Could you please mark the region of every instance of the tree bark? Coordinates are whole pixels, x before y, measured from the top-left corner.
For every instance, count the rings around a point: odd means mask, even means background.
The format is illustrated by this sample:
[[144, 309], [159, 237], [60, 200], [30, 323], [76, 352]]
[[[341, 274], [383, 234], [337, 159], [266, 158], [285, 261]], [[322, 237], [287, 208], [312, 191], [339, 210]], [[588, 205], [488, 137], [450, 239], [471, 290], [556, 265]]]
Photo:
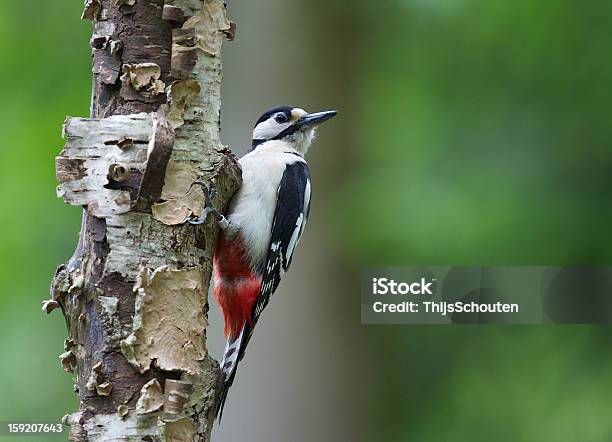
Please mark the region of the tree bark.
[[207, 299], [217, 227], [211, 219], [201, 226], [191, 226], [185, 221], [200, 214], [205, 204], [205, 189], [215, 187], [211, 203], [221, 212], [240, 182], [240, 171], [234, 156], [219, 143], [220, 124], [221, 46], [224, 37], [232, 37], [235, 27], [228, 21], [222, 0], [87, 0], [82, 18], [93, 20], [93, 92], [90, 118], [67, 118], [64, 128], [65, 146], [56, 160], [58, 194], [69, 204], [85, 207], [78, 248], [68, 263], [59, 267], [52, 284], [52, 299], [44, 303], [43, 309], [48, 312], [59, 306], [65, 317], [69, 334], [60, 360], [65, 371], [76, 372], [75, 390], [80, 398], [79, 410], [65, 417], [73, 441], [146, 440], [210, 440], [220, 374], [217, 362], [206, 351]]

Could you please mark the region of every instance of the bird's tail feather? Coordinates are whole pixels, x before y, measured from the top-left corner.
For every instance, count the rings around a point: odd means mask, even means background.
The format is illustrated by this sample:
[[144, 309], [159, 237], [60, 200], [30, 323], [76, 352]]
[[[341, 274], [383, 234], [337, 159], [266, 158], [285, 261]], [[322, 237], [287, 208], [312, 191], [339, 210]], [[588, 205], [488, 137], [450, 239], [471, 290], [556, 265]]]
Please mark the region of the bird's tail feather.
[[216, 412], [219, 422], [220, 422], [227, 397], [229, 389], [233, 383], [235, 377], [238, 364], [242, 358], [247, 344], [251, 335], [251, 327], [247, 324], [245, 324], [239, 336], [233, 340], [228, 337], [221, 365], [221, 369], [223, 377], [220, 400], [219, 399]]

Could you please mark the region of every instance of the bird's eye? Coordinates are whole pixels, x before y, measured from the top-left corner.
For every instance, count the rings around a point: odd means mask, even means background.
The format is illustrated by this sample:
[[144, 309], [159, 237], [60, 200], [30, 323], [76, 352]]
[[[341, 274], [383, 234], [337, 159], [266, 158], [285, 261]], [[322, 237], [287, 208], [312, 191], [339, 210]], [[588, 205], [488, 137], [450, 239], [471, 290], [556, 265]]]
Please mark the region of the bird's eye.
[[288, 118], [286, 114], [282, 113], [279, 113], [275, 115], [275, 121], [280, 124], [285, 123], [288, 121]]

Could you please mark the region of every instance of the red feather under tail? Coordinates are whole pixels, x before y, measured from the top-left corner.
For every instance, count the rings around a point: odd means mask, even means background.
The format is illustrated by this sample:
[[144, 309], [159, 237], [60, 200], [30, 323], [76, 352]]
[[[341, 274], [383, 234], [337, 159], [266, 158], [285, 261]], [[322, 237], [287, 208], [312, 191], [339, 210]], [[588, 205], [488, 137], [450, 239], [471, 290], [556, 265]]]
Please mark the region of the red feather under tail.
[[228, 392], [234, 380], [238, 364], [244, 353], [252, 332], [252, 311], [260, 291], [262, 280], [262, 276], [250, 268], [243, 240], [238, 236], [231, 241], [221, 234], [217, 243], [214, 261], [214, 294], [221, 308], [224, 317], [225, 325], [224, 331], [227, 338], [227, 343], [223, 358], [221, 367], [224, 377], [220, 398], [218, 402], [217, 415], [220, 421]]
[[239, 235], [232, 241], [227, 240], [225, 235], [221, 234], [218, 241], [214, 261], [214, 294], [221, 308], [225, 322], [225, 336], [234, 341], [238, 337], [245, 323], [252, 325], [251, 313], [260, 291], [262, 280], [262, 276], [253, 271], [249, 265], [243, 241]]

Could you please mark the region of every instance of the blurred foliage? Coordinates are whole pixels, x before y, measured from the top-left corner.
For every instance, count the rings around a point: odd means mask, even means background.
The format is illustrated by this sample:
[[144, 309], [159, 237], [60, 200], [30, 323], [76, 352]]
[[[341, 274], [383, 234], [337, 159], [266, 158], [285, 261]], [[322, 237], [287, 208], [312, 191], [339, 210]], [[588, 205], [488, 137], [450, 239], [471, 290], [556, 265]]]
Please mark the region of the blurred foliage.
[[[328, 212], [335, 214], [338, 241], [355, 270], [362, 265], [478, 264], [482, 265], [543, 264], [611, 264], [612, 234], [609, 225], [612, 214], [612, 88], [612, 2], [555, 1], [389, 0], [378, 2], [357, 2], [352, 13], [358, 17], [350, 23], [343, 2], [334, 1], [326, 7], [340, 30], [335, 37], [358, 47], [353, 63], [350, 108], [351, 145], [345, 149], [350, 173], [335, 190]], [[494, 326], [414, 327], [384, 326], [367, 328], [368, 341], [379, 357], [372, 367], [376, 396], [370, 403], [372, 439], [390, 441], [612, 441], [612, 422], [608, 417], [612, 334], [608, 327], [510, 327]]]
[[[345, 242], [361, 261], [413, 264], [504, 264], [609, 263], [612, 256], [612, 231], [607, 228], [611, 215], [612, 169], [612, 90], [609, 85], [612, 74], [612, 2], [581, 2], [570, 0], [551, 2], [515, 1], [406, 0], [361, 3], [361, 12], [370, 16], [359, 67], [353, 70], [360, 80], [354, 92], [359, 95], [353, 127], [359, 132], [353, 177], [337, 193], [337, 202], [345, 207], [343, 224], [351, 214]], [[360, 195], [345, 203], [345, 194]]]
[[28, 6], [17, 0], [0, 2], [0, 83], [2, 102], [0, 109], [0, 128], [3, 146], [0, 150], [0, 191], [3, 204], [0, 230], [2, 237], [0, 244], [0, 279], [2, 289], [0, 293], [0, 348], [2, 355], [0, 366], [0, 420], [44, 420], [57, 422], [65, 412], [77, 408], [77, 400], [72, 392], [72, 377], [61, 370], [58, 359], [66, 333], [65, 324], [56, 311], [52, 318], [45, 318], [40, 308], [42, 300], [49, 298], [49, 285], [56, 267], [72, 254], [77, 239], [80, 223], [80, 209], [67, 207], [55, 195], [54, 157], [62, 147], [61, 126], [66, 115], [88, 115], [91, 75], [89, 39], [90, 24], [79, 20], [82, 2], [64, 1], [60, 2], [42, 1]]
[[372, 343], [385, 343], [385, 348], [380, 348], [382, 361], [377, 367], [379, 373], [386, 373], [371, 407], [371, 424], [377, 441], [452, 441], [456, 442], [491, 441], [508, 442], [527, 441], [580, 441], [605, 442], [612, 438], [612, 425], [608, 416], [609, 396], [612, 381], [609, 375], [612, 365], [612, 357], [609, 351], [612, 335], [607, 327], [481, 326], [465, 326], [441, 327], [428, 326], [424, 327], [378, 327], [369, 334]]
[[[319, 35], [308, 39], [321, 54], [316, 70], [322, 73], [318, 100], [336, 98], [342, 107], [335, 139], [340, 145], [332, 164], [323, 152], [313, 153], [319, 171], [328, 174], [325, 215], [333, 218], [334, 238], [350, 268], [371, 264], [609, 264], [612, 256], [612, 233], [608, 227], [612, 212], [612, 145], [612, 3], [604, 1], [409, 0], [357, 1], [318, 0], [316, 12], [303, 18], [321, 22]], [[21, 0], [0, 1], [0, 82], [2, 86], [0, 176], [3, 210], [0, 227], [1, 286], [0, 335], [0, 420], [52, 420], [77, 407], [70, 376], [62, 372], [57, 359], [66, 330], [58, 315], [46, 320], [39, 310], [55, 268], [73, 253], [80, 221], [80, 209], [67, 207], [56, 197], [53, 159], [61, 147], [60, 126], [65, 116], [89, 114], [90, 65], [89, 23], [79, 21], [81, 1], [42, 1], [26, 8]], [[611, 331], [604, 327], [454, 327], [367, 327], [368, 342], [379, 358], [372, 362], [368, 422], [377, 441], [611, 441], [612, 423], [607, 415], [612, 368]], [[279, 77], [299, 75], [288, 68], [275, 71]], [[351, 303], [358, 299], [358, 291], [342, 294]], [[349, 271], [346, 284], [355, 284], [356, 276]]]

